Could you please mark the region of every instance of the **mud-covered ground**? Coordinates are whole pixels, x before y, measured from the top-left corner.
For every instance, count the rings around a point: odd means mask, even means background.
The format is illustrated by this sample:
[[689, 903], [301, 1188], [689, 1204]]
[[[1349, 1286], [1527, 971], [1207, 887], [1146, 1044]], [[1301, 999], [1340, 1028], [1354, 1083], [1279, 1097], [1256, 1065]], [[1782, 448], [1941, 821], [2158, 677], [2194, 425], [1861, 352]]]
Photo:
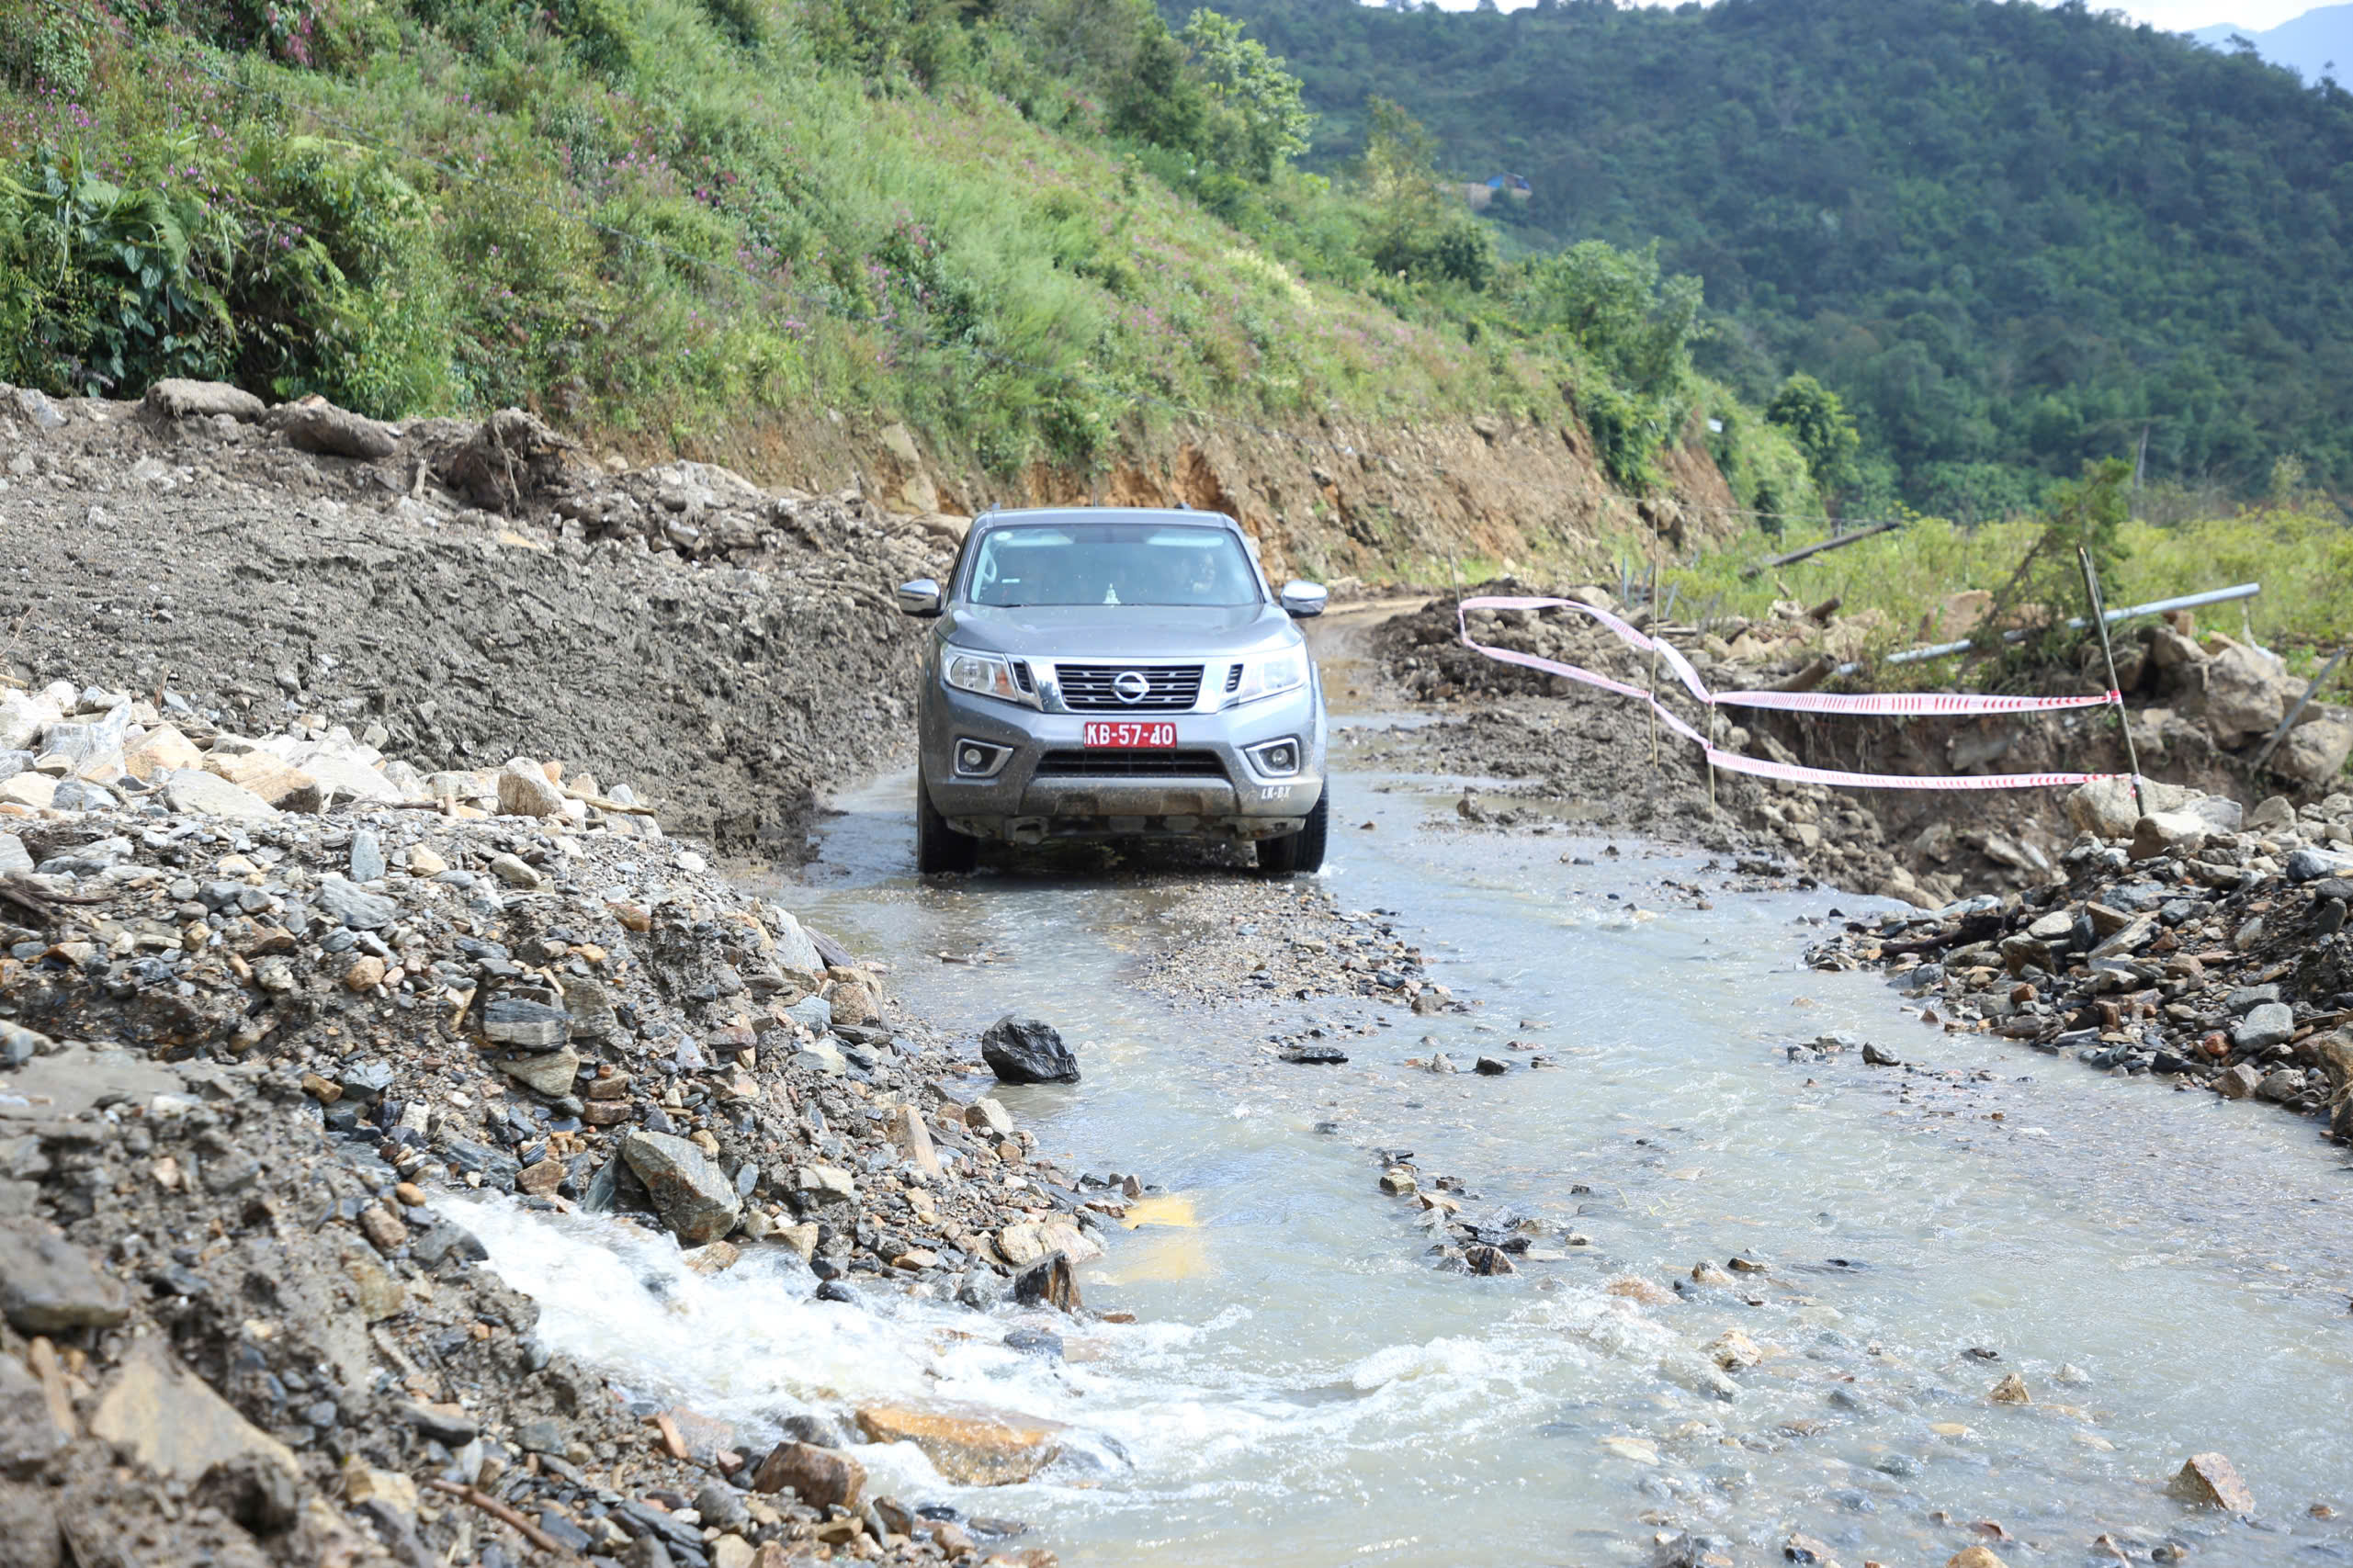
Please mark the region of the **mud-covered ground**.
[[355, 732], [379, 726], [384, 748], [431, 769], [493, 766], [515, 754], [560, 758], [576, 770], [639, 784], [675, 831], [786, 860], [800, 853], [814, 789], [879, 761], [899, 745], [917, 630], [890, 609], [888, 587], [942, 564], [953, 539], [854, 498], [759, 498], [694, 465], [618, 478], [573, 466], [504, 514], [481, 509], [435, 478], [434, 457], [459, 439], [442, 421], [409, 432], [373, 460], [302, 451], [256, 420], [162, 417], [139, 404], [43, 400], [54, 428], [5, 392], [0, 399], [0, 667], [33, 687], [59, 676], [151, 694], [167, 690], [248, 731], [314, 714]]

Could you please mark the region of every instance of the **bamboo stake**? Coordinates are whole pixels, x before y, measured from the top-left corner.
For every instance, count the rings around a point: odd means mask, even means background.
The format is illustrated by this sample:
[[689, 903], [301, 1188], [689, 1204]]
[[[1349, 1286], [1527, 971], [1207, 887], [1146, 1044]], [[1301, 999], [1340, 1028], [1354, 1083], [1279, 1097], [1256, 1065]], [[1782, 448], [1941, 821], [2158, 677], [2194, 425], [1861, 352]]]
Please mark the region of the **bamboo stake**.
[[2136, 812], [2145, 817], [2146, 811], [2136, 752], [2114, 662], [2102, 595], [2093, 563], [2087, 547], [2078, 546], [2078, 558], [2089, 599], [2090, 619], [2098, 631], [2119, 724], [2130, 768]]

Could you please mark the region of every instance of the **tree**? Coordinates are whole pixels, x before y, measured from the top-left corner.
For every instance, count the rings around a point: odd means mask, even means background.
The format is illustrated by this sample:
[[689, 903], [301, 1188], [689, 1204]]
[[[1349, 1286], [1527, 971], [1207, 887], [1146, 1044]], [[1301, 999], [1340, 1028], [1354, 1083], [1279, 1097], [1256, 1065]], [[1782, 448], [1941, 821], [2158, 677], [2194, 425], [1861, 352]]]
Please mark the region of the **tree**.
[[1449, 207], [1436, 167], [1436, 144], [1426, 129], [1391, 100], [1376, 97], [1366, 100], [1368, 133], [1358, 172], [1373, 211], [1367, 233], [1367, 256], [1380, 272], [1409, 279], [1454, 281], [1482, 291], [1494, 276], [1496, 266], [1491, 232], [1465, 210]]
[[1193, 10], [1182, 36], [1213, 104], [1231, 124], [1220, 162], [1232, 172], [1261, 182], [1270, 179], [1280, 165], [1307, 151], [1315, 116], [1303, 106], [1301, 83], [1261, 43], [1244, 36], [1242, 25], [1212, 10]]
[[1827, 504], [1853, 487], [1858, 477], [1857, 459], [1861, 446], [1859, 433], [1838, 394], [1803, 372], [1790, 376], [1765, 409], [1767, 421], [1787, 431], [1799, 447], [1816, 487]]
[[1625, 251], [1601, 241], [1586, 241], [1557, 254], [1525, 264], [1511, 291], [1512, 302], [1529, 326], [1564, 333], [1638, 395], [1656, 397], [1676, 391], [1691, 370], [1690, 347], [1702, 335], [1700, 280], [1687, 276], [1662, 278], [1655, 243], [1639, 251]]
[[[2080, 479], [2053, 485], [2044, 505], [2040, 532], [2000, 590], [1981, 626], [1980, 638], [2017, 671], [2026, 671], [2069, 660], [2080, 636], [2065, 627], [2070, 605], [2082, 604], [2085, 618], [2090, 615], [2077, 550], [2087, 553], [2102, 583], [2114, 583], [2117, 568], [2128, 555], [2121, 533], [2129, 518], [2132, 465], [2120, 457], [2086, 464]], [[2036, 633], [2019, 644], [2006, 645], [1997, 639], [2002, 631], [2021, 626]]]

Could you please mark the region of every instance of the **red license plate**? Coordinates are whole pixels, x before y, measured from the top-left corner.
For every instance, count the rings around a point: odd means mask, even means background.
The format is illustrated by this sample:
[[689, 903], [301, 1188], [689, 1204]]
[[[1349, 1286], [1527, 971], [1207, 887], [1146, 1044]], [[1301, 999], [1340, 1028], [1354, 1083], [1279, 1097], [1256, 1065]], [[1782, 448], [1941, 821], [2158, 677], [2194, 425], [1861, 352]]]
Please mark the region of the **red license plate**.
[[1084, 745], [1089, 748], [1139, 750], [1174, 748], [1177, 740], [1176, 725], [1171, 721], [1089, 721], [1084, 726]]

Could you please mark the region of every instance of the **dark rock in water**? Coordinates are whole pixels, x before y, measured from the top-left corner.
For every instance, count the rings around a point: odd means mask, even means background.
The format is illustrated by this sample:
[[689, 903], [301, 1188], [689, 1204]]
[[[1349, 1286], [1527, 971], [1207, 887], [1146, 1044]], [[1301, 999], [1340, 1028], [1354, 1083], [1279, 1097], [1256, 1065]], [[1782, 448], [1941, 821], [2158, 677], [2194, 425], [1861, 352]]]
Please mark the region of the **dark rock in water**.
[[845, 1448], [857, 1439], [849, 1429], [833, 1417], [820, 1413], [811, 1412], [786, 1416], [778, 1425], [786, 1437], [813, 1447], [834, 1449]]
[[1901, 1066], [1900, 1057], [1872, 1043], [1865, 1043], [1861, 1052], [1862, 1059], [1867, 1066]]
[[1475, 1275], [1492, 1276], [1517, 1274], [1517, 1268], [1500, 1248], [1481, 1245], [1476, 1245], [1465, 1249], [1463, 1259], [1467, 1271]]
[[1019, 1304], [1050, 1306], [1067, 1313], [1075, 1313], [1081, 1304], [1080, 1296], [1068, 1256], [1058, 1251], [1024, 1269], [1013, 1280], [1011, 1293]]
[[1510, 1069], [1508, 1063], [1499, 1058], [1488, 1055], [1480, 1055], [1476, 1059], [1475, 1067], [1478, 1074], [1488, 1076], [1499, 1076], [1508, 1074]]
[[1287, 1063], [1305, 1065], [1341, 1065], [1350, 1061], [1347, 1053], [1335, 1046], [1328, 1044], [1298, 1044], [1286, 1047], [1281, 1052], [1281, 1059]]
[[956, 1293], [956, 1299], [959, 1303], [975, 1310], [985, 1311], [993, 1306], [1005, 1296], [1006, 1283], [992, 1271], [985, 1268], [976, 1268], [967, 1276]]
[[815, 1293], [816, 1299], [843, 1304], [860, 1305], [863, 1298], [854, 1287], [841, 1279], [827, 1279], [820, 1284]]
[[2190, 1072], [2194, 1065], [2190, 1060], [2169, 1051], [2160, 1050], [2155, 1054], [2150, 1069], [2156, 1074], [2178, 1075]]
[[831, 968], [854, 968], [857, 963], [854, 955], [836, 941], [819, 931], [804, 927], [804, 931], [821, 961]]
[[1003, 1341], [1006, 1347], [1020, 1352], [1050, 1359], [1062, 1359], [1065, 1352], [1061, 1337], [1050, 1331], [1025, 1327], [1013, 1329], [1007, 1334]]
[[1080, 1074], [1077, 1061], [1054, 1027], [1035, 1019], [1020, 1019], [1009, 1015], [990, 1026], [980, 1038], [983, 1059], [1001, 1081], [1012, 1084], [1079, 1082]]

